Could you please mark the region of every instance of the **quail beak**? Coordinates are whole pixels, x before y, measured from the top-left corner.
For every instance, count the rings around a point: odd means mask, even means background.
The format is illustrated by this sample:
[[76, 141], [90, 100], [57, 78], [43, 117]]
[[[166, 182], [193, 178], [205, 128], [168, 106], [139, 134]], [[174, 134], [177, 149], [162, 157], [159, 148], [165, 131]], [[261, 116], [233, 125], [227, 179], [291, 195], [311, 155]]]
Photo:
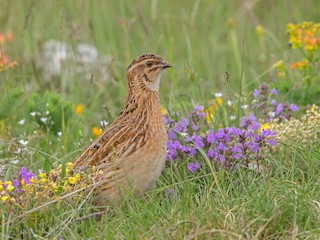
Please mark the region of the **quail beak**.
[[171, 67], [173, 67], [170, 63], [163, 61], [161, 64], [161, 66], [163, 69]]

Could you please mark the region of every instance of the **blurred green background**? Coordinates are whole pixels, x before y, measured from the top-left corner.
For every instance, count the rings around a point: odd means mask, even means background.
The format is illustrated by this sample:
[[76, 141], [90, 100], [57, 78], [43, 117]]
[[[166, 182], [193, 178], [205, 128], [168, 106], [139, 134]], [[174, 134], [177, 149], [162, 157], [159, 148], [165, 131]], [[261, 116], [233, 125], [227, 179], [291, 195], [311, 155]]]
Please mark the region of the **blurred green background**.
[[[41, 72], [35, 73], [33, 63], [41, 58], [41, 48], [44, 42], [50, 39], [58, 39], [72, 44], [83, 43], [94, 44], [100, 53], [111, 56], [113, 60], [111, 71], [114, 80], [98, 86], [90, 85], [89, 79], [69, 79], [68, 85], [77, 93], [70, 96], [71, 100], [81, 98], [83, 92], [92, 99], [94, 93], [102, 91], [107, 95], [111, 94], [109, 88], [120, 90], [121, 97], [111, 96], [117, 103], [122, 100], [125, 90], [125, 69], [132, 59], [141, 53], [150, 52], [157, 53], [173, 63], [175, 67], [162, 83], [161, 94], [168, 102], [172, 94], [186, 94], [194, 97], [200, 93], [207, 94], [221, 90], [223, 86], [224, 75], [227, 70], [231, 76], [230, 81], [233, 89], [238, 89], [242, 67], [243, 69], [244, 83], [250, 84], [258, 75], [280, 59], [294, 61], [294, 52], [289, 50], [286, 28], [287, 24], [291, 22], [298, 23], [304, 21], [320, 21], [319, 9], [320, 2], [316, 0], [303, 1], [295, 0], [273, 1], [246, 0], [214, 1], [210, 0], [180, 1], [155, 0], [145, 1], [120, 1], [2, 1], [0, 13], [1, 31], [10, 30], [14, 33], [14, 41], [6, 46], [5, 51], [9, 56], [19, 62], [19, 73], [15, 70], [15, 75], [10, 81], [13, 87], [22, 83], [32, 85], [32, 90], [43, 90]], [[262, 25], [264, 33], [263, 39], [256, 34], [257, 25]], [[267, 75], [262, 81], [277, 81]], [[81, 83], [81, 89], [77, 89], [77, 83]], [[5, 87], [2, 80], [1, 88]]]

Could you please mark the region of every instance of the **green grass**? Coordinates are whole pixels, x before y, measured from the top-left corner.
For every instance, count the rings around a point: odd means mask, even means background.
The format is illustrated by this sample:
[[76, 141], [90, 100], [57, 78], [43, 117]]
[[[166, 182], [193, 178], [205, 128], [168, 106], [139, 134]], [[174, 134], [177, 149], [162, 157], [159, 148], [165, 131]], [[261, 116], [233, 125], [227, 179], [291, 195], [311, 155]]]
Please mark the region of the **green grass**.
[[[186, 114], [193, 103], [207, 105], [213, 98], [215, 92], [223, 92], [225, 99], [241, 100], [241, 104], [250, 104], [252, 90], [262, 82], [266, 82], [278, 88], [284, 101], [296, 102], [303, 106], [319, 102], [317, 83], [308, 89], [301, 76], [290, 71], [285, 79], [278, 79], [273, 64], [282, 59], [287, 65], [301, 59], [301, 52], [289, 49], [286, 27], [289, 22], [320, 21], [319, 9], [320, 5], [317, 0], [304, 1], [209, 1], [119, 1], [2, 1], [0, 12], [0, 33], [12, 29], [14, 40], [1, 45], [5, 55], [18, 62], [18, 66], [1, 73], [0, 86], [0, 164], [6, 166], [0, 178], [9, 178], [24, 165], [35, 171], [49, 165], [55, 167], [62, 162], [73, 161], [92, 138], [91, 127], [99, 125], [99, 121], [105, 119], [112, 121], [119, 113], [125, 94], [125, 69], [132, 59], [141, 53], [150, 52], [157, 53], [173, 64], [174, 68], [162, 77], [160, 94], [164, 106]], [[8, 209], [1, 209], [1, 239], [27, 238], [32, 239], [53, 238], [78, 239], [150, 239], [318, 239], [320, 235], [320, 165], [319, 141], [311, 149], [292, 142], [280, 144], [280, 148], [264, 160], [265, 171], [261, 174], [245, 169], [230, 172], [207, 163], [198, 173], [192, 175], [187, 169], [188, 159], [179, 158], [176, 164], [168, 164], [156, 186], [143, 198], [130, 198], [120, 206], [110, 207], [108, 213], [97, 218], [92, 216], [93, 208], [89, 200], [80, 205], [84, 198], [75, 202], [66, 200], [52, 203], [36, 211], [26, 212], [19, 216], [11, 216]], [[68, 42], [73, 46], [80, 42], [90, 43], [96, 46], [100, 53], [112, 56], [113, 62], [109, 70], [111, 77], [106, 83], [97, 78], [95, 71], [92, 79], [80, 74], [70, 78], [62, 76], [46, 82], [41, 64], [41, 45], [50, 38]], [[40, 111], [46, 111], [46, 103], [57, 97], [57, 120], [62, 130], [62, 137], [58, 137], [55, 128], [38, 127], [30, 115], [33, 94]], [[18, 154], [13, 152], [20, 146], [18, 142], [21, 138], [29, 141], [27, 149]], [[81, 117], [74, 114], [74, 107], [80, 103], [86, 107]], [[263, 26], [265, 34], [261, 39], [255, 32], [257, 22]], [[169, 198], [164, 196], [166, 188], [174, 190], [175, 194]], [[71, 112], [68, 119], [68, 111], [64, 112], [61, 106], [70, 106]], [[252, 4], [252, 12], [245, 10], [244, 3]], [[226, 84], [225, 71], [232, 75]], [[22, 119], [26, 119], [25, 125], [16, 124]], [[315, 82], [319, 80], [319, 73], [315, 73]], [[11, 164], [13, 159], [19, 160], [19, 164]], [[252, 19], [249, 14], [255, 14], [256, 21]], [[199, 161], [207, 162], [198, 155]], [[219, 128], [220, 119], [215, 119]]]

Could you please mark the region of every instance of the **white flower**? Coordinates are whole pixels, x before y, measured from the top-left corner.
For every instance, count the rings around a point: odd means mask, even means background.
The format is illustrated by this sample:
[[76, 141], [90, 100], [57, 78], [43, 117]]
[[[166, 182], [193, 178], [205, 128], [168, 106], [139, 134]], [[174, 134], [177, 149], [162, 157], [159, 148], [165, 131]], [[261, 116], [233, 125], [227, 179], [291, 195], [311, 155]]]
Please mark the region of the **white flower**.
[[25, 121], [25, 119], [23, 119], [19, 121], [18, 124], [20, 125], [24, 125]]
[[275, 112], [271, 111], [267, 114], [271, 117], [275, 117], [276, 113], [275, 115]]
[[108, 124], [109, 123], [105, 120], [101, 121], [100, 120], [100, 124], [101, 128], [105, 128]]
[[24, 146], [28, 144], [28, 141], [22, 139], [18, 141], [20, 144]]
[[251, 162], [248, 164], [249, 169], [250, 169], [257, 172], [261, 173], [263, 170], [263, 168], [255, 163]]
[[36, 116], [36, 112], [30, 112], [30, 114], [33, 118], [34, 117]]
[[40, 119], [44, 124], [46, 122], [48, 118], [46, 117], [41, 117]]
[[248, 108], [248, 105], [242, 105], [241, 108], [246, 109]]
[[232, 105], [232, 101], [230, 100], [228, 100], [227, 103], [228, 106], [231, 106]]
[[233, 115], [228, 118], [231, 120], [235, 120], [236, 118], [237, 117]]
[[22, 150], [23, 149], [19, 148], [13, 152], [16, 154], [19, 154]]
[[15, 159], [11, 161], [12, 162], [10, 163], [15, 165], [19, 163], [19, 160]]
[[47, 111], [45, 113], [46, 115], [50, 115], [48, 114], [51, 112]]
[[215, 97], [218, 98], [218, 97], [222, 97], [222, 93], [218, 92], [216, 94], [215, 92]]
[[60, 130], [58, 133], [57, 131], [57, 134], [60, 138], [62, 136], [62, 132]]
[[188, 136], [188, 133], [184, 133], [183, 132], [179, 133], [179, 134], [184, 137]]

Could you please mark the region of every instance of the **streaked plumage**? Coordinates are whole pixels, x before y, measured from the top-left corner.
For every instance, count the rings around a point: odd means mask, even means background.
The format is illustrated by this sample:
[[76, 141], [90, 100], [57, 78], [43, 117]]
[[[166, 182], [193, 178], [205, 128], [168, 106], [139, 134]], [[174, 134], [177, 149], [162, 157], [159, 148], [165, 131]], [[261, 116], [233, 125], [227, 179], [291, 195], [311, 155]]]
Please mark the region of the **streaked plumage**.
[[125, 103], [123, 108], [119, 115], [104, 133], [92, 143], [76, 161], [74, 165], [75, 168], [83, 166], [94, 166], [103, 171], [103, 173], [96, 191], [95, 204], [102, 205], [112, 202], [119, 202], [126, 193], [133, 190], [138, 195], [142, 194], [152, 186], [154, 182], [158, 179], [165, 165], [167, 135], [162, 114], [160, 109], [159, 84], [162, 70], [171, 66], [160, 57], [153, 54], [145, 54], [134, 59], [127, 69], [127, 91]]

